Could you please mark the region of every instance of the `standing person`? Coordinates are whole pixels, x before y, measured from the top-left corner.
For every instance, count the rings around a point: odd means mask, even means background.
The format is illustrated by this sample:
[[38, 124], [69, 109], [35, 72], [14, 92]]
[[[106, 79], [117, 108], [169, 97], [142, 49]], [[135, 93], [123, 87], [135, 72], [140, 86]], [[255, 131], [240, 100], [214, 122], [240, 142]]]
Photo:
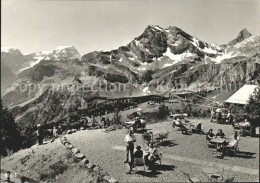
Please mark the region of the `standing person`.
[[228, 111], [227, 118], [228, 124], [233, 124], [233, 114], [232, 116], [231, 111]]
[[62, 134], [62, 129], [60, 125], [59, 125], [57, 130], [57, 134], [60, 135]]
[[101, 121], [103, 124], [103, 128], [107, 128], [107, 123], [104, 117], [103, 117]]
[[110, 125], [110, 121], [109, 117], [106, 118], [107, 124], [108, 128]]
[[57, 134], [58, 131], [56, 127], [54, 125], [53, 130], [53, 138], [57, 138], [58, 136], [58, 132]]
[[43, 130], [40, 124], [38, 124], [37, 127], [37, 133], [36, 131], [37, 135], [38, 144], [41, 145], [43, 144], [43, 140], [44, 138], [43, 134]]
[[128, 163], [129, 161], [129, 151], [130, 153], [131, 161], [130, 161], [132, 164], [133, 160], [133, 156], [134, 146], [134, 142], [136, 142], [136, 139], [134, 135], [133, 136], [133, 131], [131, 130], [129, 130], [127, 135], [126, 135], [124, 140], [126, 143], [126, 161], [123, 163]]
[[53, 138], [52, 136], [51, 144], [58, 136], [58, 129], [54, 126], [52, 130]]
[[212, 122], [215, 117], [216, 114], [213, 107], [211, 113], [211, 118], [210, 122]]

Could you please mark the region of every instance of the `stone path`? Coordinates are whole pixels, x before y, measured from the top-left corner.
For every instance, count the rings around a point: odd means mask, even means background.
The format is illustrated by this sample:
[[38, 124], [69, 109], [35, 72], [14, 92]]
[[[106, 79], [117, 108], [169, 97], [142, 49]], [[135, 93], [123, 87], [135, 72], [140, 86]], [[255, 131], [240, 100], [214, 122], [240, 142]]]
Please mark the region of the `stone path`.
[[[191, 163], [204, 166], [212, 167], [215, 165], [222, 167], [224, 167], [225, 170], [229, 170], [242, 173], [252, 174], [257, 175], [259, 171], [259, 169], [253, 169], [244, 167], [236, 166], [231, 166], [227, 164], [218, 163], [212, 162], [196, 159], [190, 158], [174, 155], [167, 154], [163, 154], [163, 159], [169, 159], [184, 162]], [[123, 146], [113, 146], [112, 149], [118, 150], [125, 151], [125, 147]]]

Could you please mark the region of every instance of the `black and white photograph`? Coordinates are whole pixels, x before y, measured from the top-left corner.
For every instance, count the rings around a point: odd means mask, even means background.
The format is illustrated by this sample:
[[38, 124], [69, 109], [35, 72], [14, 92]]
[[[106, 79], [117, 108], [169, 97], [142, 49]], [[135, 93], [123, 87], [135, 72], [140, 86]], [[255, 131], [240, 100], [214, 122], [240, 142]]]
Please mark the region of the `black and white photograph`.
[[204, 182], [259, 182], [259, 142], [260, 106], [260, 0], [1, 0], [1, 102], [0, 183], [103, 183], [186, 182], [193, 183]]

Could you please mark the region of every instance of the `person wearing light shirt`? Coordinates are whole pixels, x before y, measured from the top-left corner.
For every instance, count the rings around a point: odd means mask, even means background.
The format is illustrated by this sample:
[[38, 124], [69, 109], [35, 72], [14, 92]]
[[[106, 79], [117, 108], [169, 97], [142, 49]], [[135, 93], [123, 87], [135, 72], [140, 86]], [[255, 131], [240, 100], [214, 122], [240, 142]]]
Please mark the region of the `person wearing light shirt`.
[[244, 123], [239, 126], [243, 128], [247, 128], [251, 127], [251, 123], [248, 121], [246, 120], [248, 119], [245, 119], [245, 123]]
[[152, 169], [152, 171], [156, 171], [155, 170], [153, 166], [154, 165], [156, 161], [160, 159], [158, 149], [155, 147], [154, 147], [153, 143], [150, 143], [148, 146], [148, 152], [144, 157], [145, 163], [148, 167], [149, 166], [150, 169]]
[[124, 140], [126, 143], [126, 161], [123, 163], [129, 163], [129, 151], [130, 153], [131, 161], [130, 161], [132, 164], [133, 160], [134, 144], [135, 141], [136, 143], [136, 139], [131, 130], [129, 130], [127, 135], [125, 136]]
[[230, 138], [233, 139], [229, 142], [225, 143], [223, 147], [222, 148], [222, 153], [220, 157], [221, 158], [223, 158], [226, 154], [227, 150], [236, 146], [238, 142], [238, 135], [236, 131], [233, 136]]

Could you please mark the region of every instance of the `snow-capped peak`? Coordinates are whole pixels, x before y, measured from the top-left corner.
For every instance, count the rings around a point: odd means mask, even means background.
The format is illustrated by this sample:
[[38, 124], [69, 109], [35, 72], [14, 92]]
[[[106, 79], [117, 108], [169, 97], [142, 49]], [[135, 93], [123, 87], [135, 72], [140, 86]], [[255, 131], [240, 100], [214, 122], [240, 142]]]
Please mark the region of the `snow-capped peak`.
[[151, 27], [157, 30], [164, 32], [165, 30], [159, 26], [157, 25], [148, 25]]
[[38, 53], [37, 51], [36, 56], [47, 56], [53, 53], [51, 52], [53, 51], [41, 51], [39, 52]]
[[74, 46], [59, 46], [54, 50], [61, 51], [67, 48], [72, 48]]
[[73, 59], [77, 58], [80, 59], [81, 57], [81, 56], [75, 47], [71, 46], [58, 46], [52, 53], [52, 57], [54, 57], [56, 59]]

